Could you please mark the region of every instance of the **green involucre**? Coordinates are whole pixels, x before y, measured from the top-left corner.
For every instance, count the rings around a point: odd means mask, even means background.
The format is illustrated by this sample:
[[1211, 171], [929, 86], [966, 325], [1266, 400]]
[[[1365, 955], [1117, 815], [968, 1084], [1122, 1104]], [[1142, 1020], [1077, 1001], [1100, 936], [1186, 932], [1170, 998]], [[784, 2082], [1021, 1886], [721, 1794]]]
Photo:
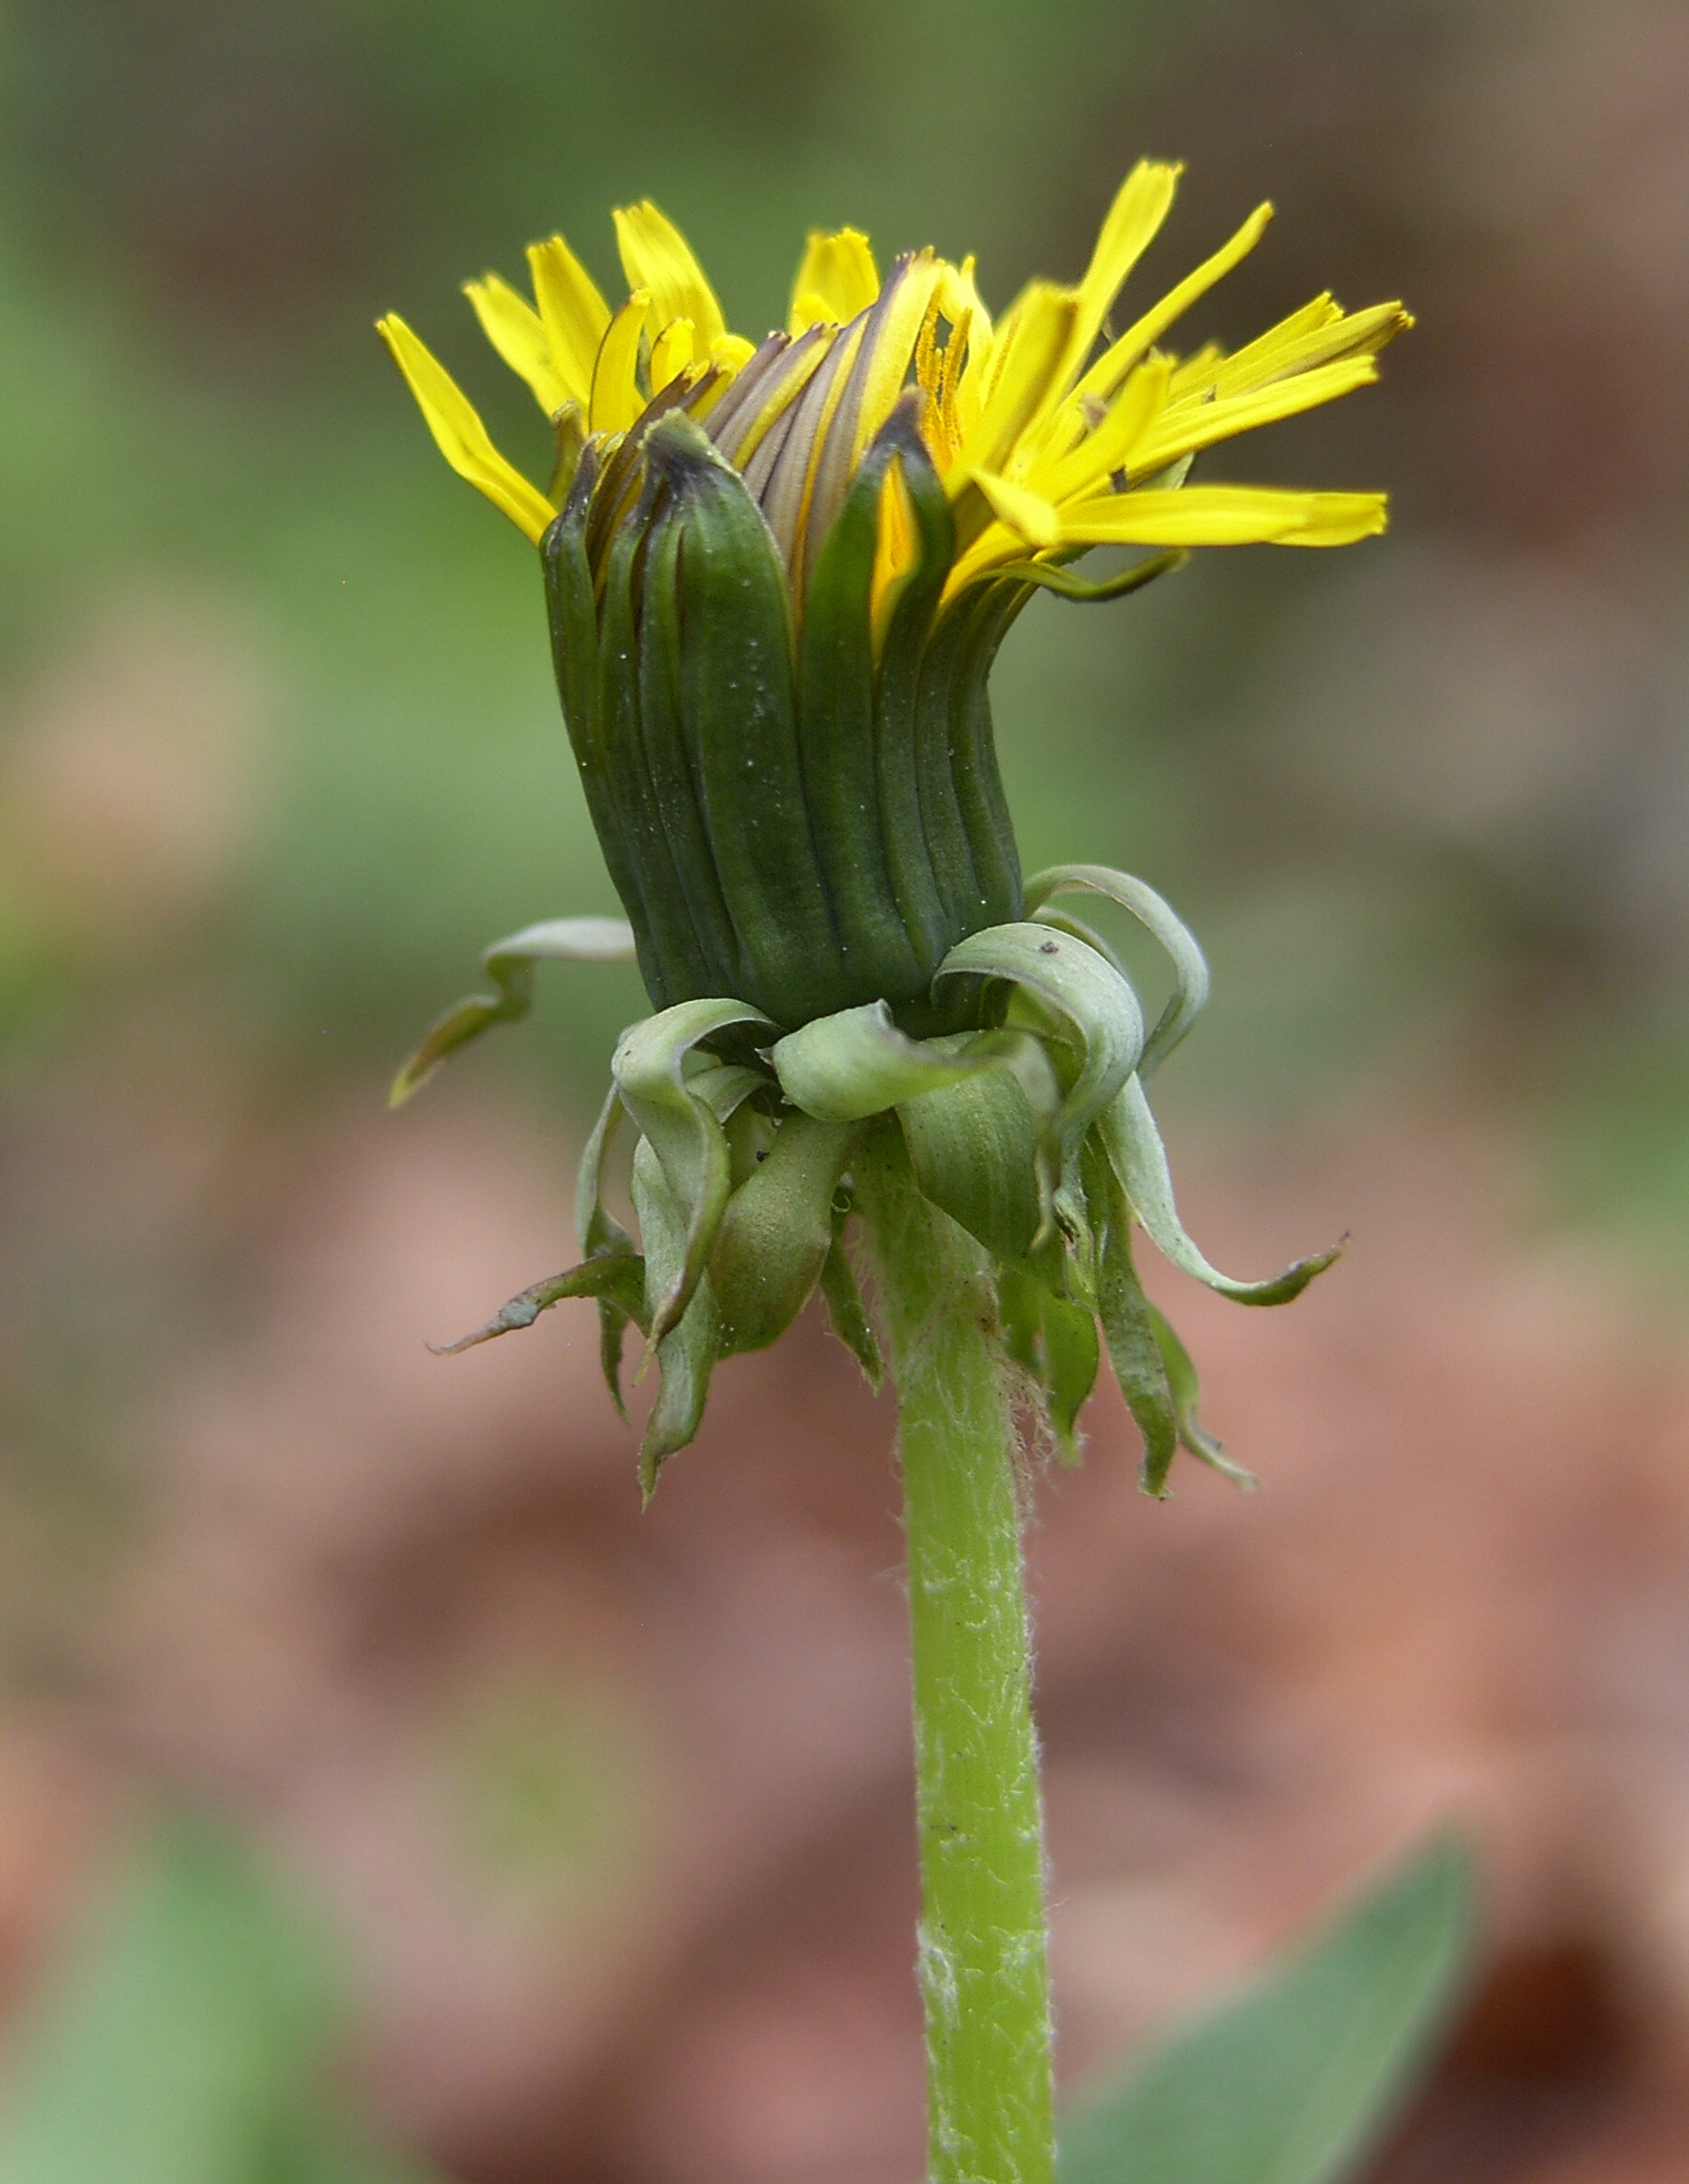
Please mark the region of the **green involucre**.
[[[799, 601], [770, 527], [743, 477], [691, 416], [675, 406], [616, 445], [586, 448], [564, 508], [541, 542], [559, 692], [592, 817], [633, 931], [641, 970], [655, 1007], [733, 995], [787, 1031], [855, 1007], [885, 1002], [902, 1029], [922, 1035], [987, 1022], [990, 1001], [979, 978], [933, 984], [945, 955], [968, 934], [1021, 914], [1020, 869], [996, 767], [985, 685], [997, 641], [1030, 591], [1024, 584], [977, 587], [939, 610], [956, 545], [945, 492], [920, 436], [914, 396], [899, 403], [859, 465]], [[875, 572], [883, 499], [896, 490], [914, 515], [919, 558], [887, 602], [875, 602]]]

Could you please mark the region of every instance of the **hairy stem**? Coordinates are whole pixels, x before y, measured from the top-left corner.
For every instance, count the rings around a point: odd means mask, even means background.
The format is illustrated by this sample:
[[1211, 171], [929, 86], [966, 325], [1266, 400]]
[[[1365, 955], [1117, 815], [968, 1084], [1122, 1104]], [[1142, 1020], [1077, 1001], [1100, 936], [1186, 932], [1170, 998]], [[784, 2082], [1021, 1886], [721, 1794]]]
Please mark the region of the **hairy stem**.
[[929, 2184], [1050, 2184], [1053, 2174], [1051, 2049], [1042, 1822], [1012, 1424], [1004, 1388], [995, 1294], [985, 1252], [916, 1190], [895, 1123], [878, 1129], [854, 1167], [890, 1338], [906, 1507], [922, 1893], [919, 1965], [928, 2042]]

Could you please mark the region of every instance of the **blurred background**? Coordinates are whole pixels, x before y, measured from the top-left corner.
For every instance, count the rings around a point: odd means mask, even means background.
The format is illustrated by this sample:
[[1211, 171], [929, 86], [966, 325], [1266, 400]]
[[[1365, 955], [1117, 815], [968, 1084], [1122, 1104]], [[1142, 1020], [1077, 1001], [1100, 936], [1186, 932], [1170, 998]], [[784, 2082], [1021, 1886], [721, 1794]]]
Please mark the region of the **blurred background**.
[[543, 427], [482, 342], [457, 284], [561, 227], [609, 287], [611, 208], [649, 193], [679, 222], [754, 334], [781, 316], [804, 231], [850, 222], [880, 250], [974, 250], [999, 308], [1035, 271], [1069, 278], [1140, 154], [1188, 162], [1177, 208], [1140, 276], [1151, 294], [1207, 254], [1261, 197], [1280, 215], [1262, 245], [1177, 331], [1242, 340], [1328, 285], [1352, 306], [1401, 295], [1420, 325], [1386, 358], [1383, 385], [1227, 450], [1204, 476], [1390, 488], [1385, 541], [1336, 554], [1220, 551], [1122, 605], [1034, 604], [995, 682], [1000, 744], [1027, 863], [1094, 858], [1142, 874], [1208, 946], [1215, 1000], [1159, 1085], [1188, 1213], [1217, 1259], [1251, 1274], [1350, 1231], [1349, 1253], [1290, 1313], [1247, 1313], [1156, 1282], [1204, 1370], [1209, 1422], [1266, 1482], [1182, 1473], [1165, 1506], [1135, 1491], [1120, 1405], [1093, 1404], [1087, 1467], [1040, 1490], [1041, 1712], [1049, 1769], [1063, 2063], [1079, 2079], [1230, 1976], [1436, 1819], [1476, 1832], [1487, 1870], [1483, 1969], [1468, 2015], [1375, 2184], [1651, 2184], [1689, 2171], [1689, 18], [1675, 0], [11, 0], [0, 16], [0, 2065], [25, 2081], [51, 2003], [162, 1799], [258, 1846], [279, 1885], [312, 1905], [353, 1996], [333, 2082], [403, 2164], [463, 2184], [890, 2184], [917, 2175], [923, 2128], [892, 1425], [817, 1323], [723, 1373], [700, 1442], [640, 1514], [585, 1309], [445, 1364], [425, 1351], [571, 1258], [573, 1162], [619, 1025], [644, 1012], [631, 971], [561, 967], [540, 1003], [393, 1117], [387, 1078], [422, 1026], [472, 983], [479, 948], [542, 917], [612, 909], [549, 687], [537, 571], [514, 532], [441, 464], [370, 326], [401, 308], [482, 404], [495, 436], [543, 472]]

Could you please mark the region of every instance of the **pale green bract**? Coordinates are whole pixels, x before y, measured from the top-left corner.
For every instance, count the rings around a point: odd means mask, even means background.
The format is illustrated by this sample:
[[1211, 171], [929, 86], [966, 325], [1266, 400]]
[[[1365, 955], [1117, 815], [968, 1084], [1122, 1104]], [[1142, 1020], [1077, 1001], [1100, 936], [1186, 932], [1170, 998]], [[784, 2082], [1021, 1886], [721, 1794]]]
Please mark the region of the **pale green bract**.
[[993, 1056], [978, 1049], [978, 1037], [914, 1040], [897, 1029], [888, 1006], [884, 1000], [813, 1020], [777, 1043], [768, 1055], [785, 1096], [802, 1112], [824, 1120], [855, 1122], [922, 1094], [947, 1088], [987, 1066]]
[[[1199, 1380], [1178, 1335], [1142, 1292], [1130, 1235], [1140, 1225], [1175, 1266], [1238, 1303], [1287, 1302], [1337, 1255], [1327, 1249], [1263, 1280], [1240, 1281], [1215, 1270], [1183, 1227], [1143, 1080], [1187, 1033], [1208, 995], [1208, 968], [1194, 937], [1160, 895], [1134, 876], [1092, 864], [1055, 866], [1027, 881], [1025, 919], [973, 931], [941, 959], [933, 988], [961, 980], [983, 998], [984, 1030], [911, 1037], [884, 1000], [813, 1020], [783, 1036], [759, 1009], [729, 996], [679, 1002], [630, 1027], [616, 1047], [610, 1093], [583, 1157], [576, 1204], [581, 1263], [523, 1292], [453, 1350], [529, 1324], [556, 1301], [590, 1296], [600, 1312], [605, 1378], [621, 1405], [620, 1366], [626, 1328], [639, 1328], [660, 1379], [639, 1458], [647, 1494], [666, 1460], [694, 1436], [718, 1362], [776, 1341], [818, 1287], [836, 1332], [877, 1382], [880, 1358], [842, 1240], [852, 1201], [851, 1161], [875, 1129], [899, 1129], [922, 1192], [989, 1250], [996, 1266], [1004, 1340], [1065, 1459], [1078, 1454], [1078, 1421], [1105, 1350], [1145, 1442], [1144, 1489], [1163, 1495], [1179, 1447], [1245, 1486], [1254, 1482], [1198, 1423]], [[397, 1080], [395, 1097], [407, 1096], [448, 1053], [530, 1006], [535, 963], [548, 958], [626, 960], [632, 940], [609, 920], [569, 920], [532, 927], [489, 950], [484, 962], [497, 995], [471, 997], [440, 1018]], [[1124, 907], [1166, 951], [1173, 992], [1150, 1032], [1121, 962], [1100, 936], [1054, 904], [1081, 891]], [[602, 1194], [606, 1158], [622, 1121], [637, 1131], [630, 1181], [639, 1240], [608, 1210]]]
[[494, 1022], [517, 1020], [530, 1009], [535, 966], [543, 959], [631, 963], [635, 954], [633, 929], [621, 919], [585, 917], [540, 923], [492, 945], [483, 955], [483, 968], [497, 990], [494, 995], [470, 995], [441, 1014], [395, 1078], [390, 1094], [390, 1104], [401, 1105], [454, 1050], [477, 1037]]

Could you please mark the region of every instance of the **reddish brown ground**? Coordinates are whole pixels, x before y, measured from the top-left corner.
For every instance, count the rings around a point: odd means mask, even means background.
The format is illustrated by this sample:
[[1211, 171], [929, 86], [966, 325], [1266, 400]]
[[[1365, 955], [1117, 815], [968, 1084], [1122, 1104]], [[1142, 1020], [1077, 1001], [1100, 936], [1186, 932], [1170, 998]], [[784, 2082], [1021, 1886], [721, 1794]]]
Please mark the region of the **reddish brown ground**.
[[[913, 1904], [892, 1424], [818, 1325], [722, 1373], [706, 1432], [640, 1515], [626, 1436], [599, 1393], [585, 1311], [448, 1364], [420, 1339], [455, 1333], [558, 1255], [552, 1151], [445, 1097], [395, 1124], [332, 1132], [294, 1167], [271, 1283], [242, 1335], [167, 1380], [156, 1428], [175, 1454], [163, 1502], [89, 1653], [89, 1688], [40, 1700], [0, 1760], [0, 1922], [16, 1979], [143, 1776], [187, 1780], [249, 1817], [339, 1908], [368, 1976], [365, 2073], [390, 2118], [477, 2184], [899, 2184], [918, 2172], [921, 2099], [910, 1933]], [[1140, 1499], [1120, 1403], [1098, 1400], [1085, 1469], [1041, 1480], [1033, 1540], [1064, 2063], [1078, 2077], [1255, 1957], [1422, 1828], [1454, 1816], [1483, 1843], [1489, 1892], [1484, 1985], [1445, 2066], [1382, 2172], [1392, 2184], [1662, 2184], [1689, 2169], [1689, 1375], [1665, 1321], [1650, 1332], [1626, 1273], [1574, 1242], [1532, 1237], [1506, 1145], [1459, 1118], [1410, 1134], [1373, 1116], [1321, 1150], [1184, 1151], [1190, 1215], [1222, 1261], [1253, 1272], [1347, 1226], [1344, 1264], [1289, 1312], [1249, 1312], [1161, 1282], [1207, 1377], [1209, 1421], [1267, 1482], [1252, 1499], [1190, 1467], [1165, 1507]]]

